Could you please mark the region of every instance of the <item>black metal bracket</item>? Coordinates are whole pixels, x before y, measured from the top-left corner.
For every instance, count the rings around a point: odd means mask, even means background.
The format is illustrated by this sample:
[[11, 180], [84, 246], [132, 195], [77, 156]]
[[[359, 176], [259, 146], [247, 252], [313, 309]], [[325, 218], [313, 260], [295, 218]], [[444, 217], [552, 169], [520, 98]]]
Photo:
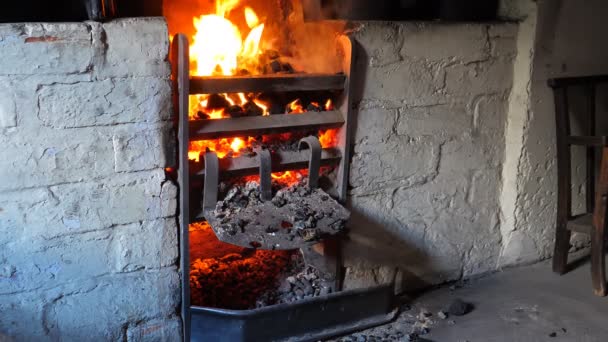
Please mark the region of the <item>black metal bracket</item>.
[[316, 189], [318, 186], [318, 182], [320, 170], [322, 153], [322, 147], [320, 142], [318, 138], [314, 136], [310, 136], [303, 138], [299, 142], [298, 147], [301, 151], [304, 145], [308, 145], [311, 152], [309, 162], [309, 166], [308, 170], [309, 174], [309, 178], [308, 185], [310, 189]]
[[260, 180], [260, 185], [261, 199], [264, 201], [268, 201], [272, 200], [272, 180], [271, 176], [272, 172], [272, 165], [271, 154], [269, 150], [265, 148], [263, 148], [259, 150], [258, 149], [257, 153], [260, 159], [260, 174], [259, 172]]
[[205, 212], [209, 210], [214, 210], [217, 204], [218, 198], [219, 172], [219, 160], [217, 155], [215, 152], [207, 151], [205, 154], [205, 170], [206, 170], [204, 183], [203, 202], [203, 208]]

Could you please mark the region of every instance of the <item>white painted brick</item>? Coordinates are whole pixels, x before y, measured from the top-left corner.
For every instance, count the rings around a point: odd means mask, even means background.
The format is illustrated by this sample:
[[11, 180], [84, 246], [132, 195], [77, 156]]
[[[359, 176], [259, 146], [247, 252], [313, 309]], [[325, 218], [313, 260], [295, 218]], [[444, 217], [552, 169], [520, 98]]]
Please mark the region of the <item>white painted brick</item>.
[[432, 66], [416, 62], [408, 61], [389, 65], [384, 67], [372, 67], [367, 70], [363, 94], [363, 99], [380, 100], [387, 101], [394, 105], [406, 104], [411, 105], [421, 105], [437, 103], [441, 97], [439, 92], [443, 85], [443, 71]]
[[372, 108], [366, 108], [358, 111], [357, 125], [354, 139], [358, 145], [370, 145], [374, 146], [379, 143], [385, 142], [392, 132], [397, 119], [397, 110], [377, 107]]
[[166, 319], [160, 320], [160, 319], [143, 322], [133, 326], [129, 326], [127, 330], [127, 342], [164, 342], [181, 341], [181, 320], [178, 318], [172, 318], [170, 319]]
[[0, 48], [2, 59], [0, 66], [0, 75], [23, 75], [60, 74], [83, 73], [88, 71], [91, 67], [95, 54], [93, 47], [90, 26], [85, 23], [59, 23], [55, 24], [39, 23], [22, 23], [18, 24], [0, 24]]
[[43, 296], [39, 293], [24, 293], [22, 294], [0, 295], [0, 341], [5, 342], [30, 341], [39, 341], [44, 337], [43, 314], [44, 316], [43, 305]]
[[71, 84], [58, 84], [42, 85], [38, 91], [38, 117], [45, 126], [56, 128], [68, 128], [141, 122], [154, 122], [170, 119], [171, 115], [171, 88], [168, 80], [148, 77], [142, 78], [110, 79], [94, 82], [79, 82]]
[[400, 109], [400, 117], [396, 128], [396, 132], [401, 135], [406, 135], [414, 137], [423, 136], [433, 136], [444, 139], [454, 136], [458, 136], [471, 132], [472, 126], [473, 116], [467, 111], [466, 106], [460, 103], [450, 103], [429, 106], [406, 108]]
[[119, 225], [142, 221], [151, 221], [162, 217], [160, 193], [162, 184], [165, 176], [162, 170], [150, 172], [144, 172], [120, 175], [99, 183], [94, 182], [65, 184], [53, 186], [46, 189], [33, 189], [10, 192], [0, 193], [0, 206], [3, 210], [0, 216], [0, 221], [23, 231], [23, 238], [27, 239], [43, 237], [47, 239], [111, 227], [115, 225]]
[[0, 164], [0, 178], [4, 180], [0, 185], [0, 191], [4, 191], [69, 182], [76, 182], [108, 176], [114, 173], [114, 153], [112, 143], [111, 129], [105, 128], [86, 128], [70, 130], [57, 130], [41, 127], [19, 127], [14, 132], [0, 137], [0, 141], [4, 147], [1, 153]]
[[472, 95], [502, 93], [508, 91], [512, 85], [513, 71], [513, 60], [509, 58], [500, 58], [496, 59], [491, 59], [485, 62], [470, 64], [458, 64], [446, 68], [446, 93], [452, 97], [460, 97]]
[[11, 89], [3, 84], [0, 84], [0, 128], [9, 128], [17, 126], [17, 112], [16, 108], [15, 95]]
[[87, 279], [109, 273], [112, 269], [108, 255], [112, 239], [111, 231], [102, 231], [66, 236], [49, 241], [34, 237], [27, 239], [27, 243], [14, 243], [0, 251], [0, 260], [5, 259], [14, 269], [13, 276], [5, 278], [0, 278], [0, 295], [44, 288], [50, 288], [68, 282]]
[[170, 75], [170, 66], [168, 62], [168, 53], [169, 49], [168, 30], [166, 23], [163, 18], [130, 18], [116, 20], [103, 24], [106, 42], [108, 46], [105, 62], [102, 69], [95, 71], [101, 76], [118, 76], [122, 77], [126, 75], [133, 76], [160, 76], [168, 79]]
[[403, 34], [404, 40], [401, 54], [411, 58], [435, 61], [444, 60], [456, 60], [467, 62], [482, 60], [488, 57], [490, 48], [487, 44], [487, 40], [486, 25], [477, 24], [443, 23], [444, 24], [430, 23], [417, 23], [405, 25]]
[[121, 128], [116, 130], [112, 139], [115, 158], [115, 172], [131, 172], [158, 168], [162, 168], [173, 165], [173, 147], [174, 145], [172, 124], [163, 124], [163, 125]]
[[[118, 227], [114, 233], [112, 251], [110, 252], [114, 267], [116, 272], [130, 272], [143, 269], [152, 269], [170, 266], [176, 263], [178, 256], [178, 249], [177, 226], [175, 218], [171, 218]], [[144, 243], [135, 243], [140, 240]]]
[[359, 192], [380, 187], [403, 186], [422, 181], [434, 174], [437, 161], [438, 147], [428, 140], [413, 141], [410, 137], [396, 136], [391, 136], [386, 144], [379, 144], [374, 147], [364, 145], [356, 146], [355, 154], [352, 161], [350, 182], [353, 187], [360, 188], [352, 191]]
[[125, 337], [123, 329], [128, 323], [149, 320], [159, 317], [169, 317], [173, 315], [179, 302], [179, 277], [175, 268], [149, 272], [137, 272], [100, 278], [75, 285], [70, 285], [55, 290], [55, 299], [49, 300], [45, 307], [46, 312], [45, 323], [49, 328], [49, 337], [54, 340], [82, 341], [89, 340], [121, 340]]
[[401, 61], [400, 50], [403, 41], [403, 37], [400, 33], [400, 29], [398, 25], [382, 22], [366, 22], [360, 30], [356, 32], [355, 37], [360, 44], [365, 47], [365, 51], [369, 60], [369, 66], [382, 66]]
[[163, 183], [161, 191], [161, 210], [163, 217], [172, 217], [177, 215], [178, 206], [177, 204], [178, 186], [171, 181], [168, 180]]

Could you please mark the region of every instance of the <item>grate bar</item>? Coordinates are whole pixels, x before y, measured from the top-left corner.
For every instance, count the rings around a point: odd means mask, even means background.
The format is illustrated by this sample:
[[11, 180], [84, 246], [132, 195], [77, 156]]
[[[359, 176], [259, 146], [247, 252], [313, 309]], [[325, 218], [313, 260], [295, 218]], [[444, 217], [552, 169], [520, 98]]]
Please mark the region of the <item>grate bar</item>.
[[[258, 172], [260, 163], [258, 154], [251, 156], [241, 156], [233, 158], [225, 158], [219, 160], [219, 167], [223, 176], [228, 178], [238, 176], [253, 175]], [[279, 151], [272, 153], [273, 172], [278, 172], [290, 170], [303, 169], [308, 167], [310, 156], [310, 151], [306, 150], [300, 151]], [[335, 165], [339, 163], [341, 159], [341, 151], [337, 148], [322, 149], [320, 162], [321, 166]], [[204, 162], [191, 162], [190, 172], [193, 179], [200, 178], [204, 178], [206, 172], [204, 166]]]
[[190, 122], [190, 136], [192, 141], [214, 139], [227, 137], [244, 136], [255, 136], [264, 134], [288, 132], [290, 131], [315, 130], [341, 127], [345, 122], [342, 114], [338, 111], [328, 111], [326, 112], [309, 112], [301, 114], [287, 114], [264, 116], [260, 116], [237, 118], [231, 118], [212, 120], [199, 120]]
[[307, 91], [343, 90], [346, 83], [346, 76], [343, 74], [330, 75], [324, 74], [281, 74], [277, 75], [219, 76], [190, 77], [190, 94], [206, 94], [227, 93], [250, 92], [274, 92]]

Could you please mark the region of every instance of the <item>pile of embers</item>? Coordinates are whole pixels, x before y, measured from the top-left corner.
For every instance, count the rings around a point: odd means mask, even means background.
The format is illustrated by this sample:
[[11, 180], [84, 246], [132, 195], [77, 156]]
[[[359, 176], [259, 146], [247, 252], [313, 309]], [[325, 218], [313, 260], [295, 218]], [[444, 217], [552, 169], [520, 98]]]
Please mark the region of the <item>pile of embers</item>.
[[[199, 244], [204, 248], [215, 248], [200, 255], [192, 262], [190, 276], [191, 299], [192, 305], [240, 310], [257, 308], [284, 303], [289, 303], [306, 298], [329, 294], [332, 290], [324, 284], [318, 271], [309, 265], [305, 267], [301, 253], [297, 251], [268, 251], [240, 248], [219, 242], [209, 227], [204, 224], [192, 224], [191, 229], [194, 239], [190, 244]], [[221, 256], [212, 254], [219, 249], [229, 251], [229, 253]]]
[[[255, 248], [272, 244], [278, 249], [284, 249], [288, 246], [298, 247], [305, 243], [310, 243], [321, 240], [326, 236], [339, 234], [344, 231], [349, 217], [349, 212], [322, 190], [308, 188], [306, 178], [286, 188], [278, 183], [273, 184], [273, 191], [274, 195], [271, 201], [263, 202], [260, 196], [259, 183], [254, 181], [244, 183], [228, 184], [224, 183], [220, 184], [219, 192], [225, 194], [223, 200], [219, 201], [208, 219], [219, 225], [216, 231], [220, 237], [225, 236], [229, 239], [237, 235], [244, 235], [243, 239], [251, 242], [250, 246]], [[255, 242], [263, 242], [260, 246]]]
[[192, 305], [230, 309], [249, 309], [264, 305], [272, 305], [272, 302], [264, 303], [260, 300], [267, 298], [271, 299], [279, 284], [282, 272], [294, 272], [298, 264], [297, 258], [293, 253], [249, 250], [241, 253], [229, 254], [220, 258], [198, 259], [192, 262], [190, 276], [191, 297]]

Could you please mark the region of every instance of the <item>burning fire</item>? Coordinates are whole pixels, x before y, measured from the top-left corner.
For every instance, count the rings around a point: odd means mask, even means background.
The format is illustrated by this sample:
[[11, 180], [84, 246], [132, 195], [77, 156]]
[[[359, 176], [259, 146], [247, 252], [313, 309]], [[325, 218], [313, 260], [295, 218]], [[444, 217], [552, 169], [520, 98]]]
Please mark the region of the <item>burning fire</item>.
[[259, 19], [255, 11], [247, 6], [244, 10], [244, 14], [247, 24], [251, 30], [244, 41], [238, 27], [225, 17], [240, 4], [238, 0], [216, 0], [216, 14], [203, 15], [194, 19], [194, 25], [196, 30], [190, 50], [190, 54], [196, 63], [195, 75], [201, 76], [222, 75], [226, 76], [235, 75], [240, 64], [246, 65], [252, 61], [256, 61], [260, 52], [260, 43], [264, 30], [264, 23], [259, 23]]
[[[192, 39], [190, 50], [193, 74], [199, 76], [233, 76], [239, 74], [255, 74], [260, 70], [259, 66], [263, 52], [260, 47], [264, 33], [265, 24], [251, 7], [242, 7], [239, 0], [216, 0], [215, 13], [195, 17], [193, 21], [196, 32]], [[270, 104], [258, 99], [256, 94], [247, 94], [243, 93], [229, 94], [212, 94], [190, 95], [190, 120], [219, 119], [249, 115], [270, 115]], [[191, 142], [188, 155], [191, 160], [200, 161], [200, 154], [208, 150], [216, 152], [219, 158], [230, 156], [237, 156], [245, 150], [250, 148], [258, 139], [251, 137], [234, 137], [229, 138]], [[333, 104], [330, 99], [322, 106], [314, 102], [307, 105], [297, 98], [286, 106], [285, 113], [298, 114], [311, 110], [333, 110]], [[301, 172], [283, 172], [273, 174], [273, 180], [288, 184], [298, 181], [302, 176]], [[320, 142], [324, 148], [336, 146], [336, 130], [319, 131]], [[237, 11], [242, 11], [244, 22], [249, 31], [245, 36], [238, 26], [227, 17], [233, 13], [241, 14]], [[266, 143], [270, 139], [288, 140], [293, 137], [290, 133], [272, 136], [264, 136], [262, 142]]]

